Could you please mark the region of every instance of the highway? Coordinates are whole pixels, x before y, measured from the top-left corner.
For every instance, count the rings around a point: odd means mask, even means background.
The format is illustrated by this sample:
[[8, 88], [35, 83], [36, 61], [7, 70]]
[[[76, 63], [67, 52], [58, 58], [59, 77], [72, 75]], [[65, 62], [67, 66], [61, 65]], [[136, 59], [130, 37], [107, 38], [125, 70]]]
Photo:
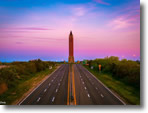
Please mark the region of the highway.
[[18, 104], [21, 105], [124, 105], [125, 103], [112, 92], [98, 80], [86, 69], [81, 65], [79, 64], [72, 64], [74, 65], [67, 64], [63, 64], [53, 73], [42, 83], [36, 88], [25, 98]]
[[105, 86], [99, 81], [93, 76], [95, 75], [93, 75], [81, 65], [79, 64], [75, 64], [74, 66], [75, 80], [76, 98], [77, 105], [124, 105], [125, 103], [114, 94]]
[[40, 85], [31, 93], [23, 100], [18, 104], [20, 105], [66, 105], [67, 103], [67, 92], [68, 76], [69, 66], [68, 64], [64, 64], [59, 68], [49, 77]]

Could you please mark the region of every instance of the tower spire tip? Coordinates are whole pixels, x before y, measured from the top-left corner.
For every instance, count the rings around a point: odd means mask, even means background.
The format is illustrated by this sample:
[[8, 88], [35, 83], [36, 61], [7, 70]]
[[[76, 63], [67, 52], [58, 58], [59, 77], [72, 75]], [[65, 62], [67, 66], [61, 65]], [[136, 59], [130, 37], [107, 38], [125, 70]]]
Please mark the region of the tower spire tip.
[[72, 29], [70, 32], [70, 35], [72, 35]]

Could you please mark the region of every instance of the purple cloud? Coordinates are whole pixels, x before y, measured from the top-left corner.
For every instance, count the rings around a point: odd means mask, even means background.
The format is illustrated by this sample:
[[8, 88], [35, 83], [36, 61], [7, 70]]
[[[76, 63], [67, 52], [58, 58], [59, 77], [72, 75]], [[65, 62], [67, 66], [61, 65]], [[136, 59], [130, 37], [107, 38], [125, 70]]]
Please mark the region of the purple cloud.
[[22, 42], [16, 42], [16, 44], [25, 44]]
[[102, 0], [92, 0], [100, 4], [106, 5], [110, 5], [110, 3], [105, 2]]
[[11, 31], [14, 30], [12, 31], [17, 30], [55, 30], [53, 29], [46, 28], [34, 27], [22, 27], [18, 28], [0, 28], [0, 30], [7, 31]]
[[42, 28], [31, 27], [28, 27], [24, 28], [17, 28], [15, 29], [22, 30], [52, 30], [54, 29]]

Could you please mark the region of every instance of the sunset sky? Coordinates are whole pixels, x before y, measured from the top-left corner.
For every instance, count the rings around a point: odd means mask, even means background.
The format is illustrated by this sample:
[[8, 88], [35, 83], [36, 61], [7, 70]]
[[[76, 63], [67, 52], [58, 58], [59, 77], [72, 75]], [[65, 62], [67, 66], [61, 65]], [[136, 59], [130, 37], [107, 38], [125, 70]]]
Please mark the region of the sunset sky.
[[68, 37], [71, 29], [74, 36], [74, 54], [75, 60], [102, 58], [109, 56], [117, 56], [121, 59], [125, 58], [135, 60], [140, 59], [140, 0], [0, 0], [0, 61], [4, 62], [17, 61], [25, 61], [39, 58], [43, 60], [51, 60], [53, 61], [68, 60]]

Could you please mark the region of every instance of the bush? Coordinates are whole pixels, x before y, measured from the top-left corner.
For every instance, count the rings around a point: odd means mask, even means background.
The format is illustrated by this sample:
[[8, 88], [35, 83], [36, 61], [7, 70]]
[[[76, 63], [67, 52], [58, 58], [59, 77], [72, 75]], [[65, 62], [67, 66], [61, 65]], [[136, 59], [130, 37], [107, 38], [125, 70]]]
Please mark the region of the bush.
[[0, 83], [6, 83], [8, 86], [8, 88], [13, 87], [15, 87], [21, 78], [22, 81], [23, 80], [29, 79], [27, 78], [29, 77], [36, 73], [37, 72], [43, 71], [49, 67], [49, 65], [51, 66], [55, 64], [52, 62], [46, 62], [42, 61], [39, 59], [37, 60], [35, 60], [27, 62], [16, 62], [8, 63], [6, 64], [10, 66], [9, 67], [0, 69]]
[[112, 57], [107, 57], [103, 59], [96, 59], [92, 61], [88, 61], [89, 65], [89, 67], [94, 66], [94, 69], [98, 71], [98, 65], [101, 64], [101, 71], [107, 73], [111, 73], [113, 77], [115, 77], [117, 79], [124, 81], [124, 82], [133, 86], [137, 88], [140, 88], [140, 61], [133, 61], [124, 59], [120, 61], [118, 57], [110, 56]]
[[3, 81], [8, 85], [8, 88], [11, 87], [15, 86], [15, 84], [14, 84], [17, 78], [18, 74], [15, 69], [16, 68], [11, 67], [9, 68], [2, 68], [0, 71], [0, 78], [3, 78], [0, 80], [4, 80], [0, 82], [4, 82]]

